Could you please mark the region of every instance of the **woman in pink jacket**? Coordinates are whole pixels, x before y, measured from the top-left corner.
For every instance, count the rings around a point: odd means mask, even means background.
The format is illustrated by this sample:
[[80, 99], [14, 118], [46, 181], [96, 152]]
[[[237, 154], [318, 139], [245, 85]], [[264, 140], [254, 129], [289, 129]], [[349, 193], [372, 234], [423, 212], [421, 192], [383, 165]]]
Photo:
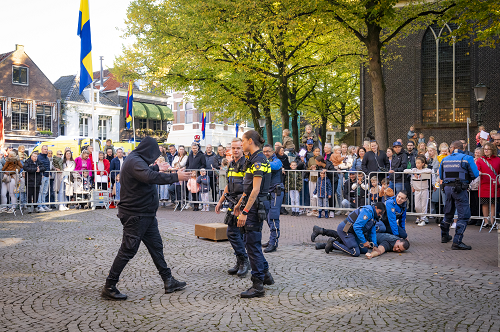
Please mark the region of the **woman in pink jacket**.
[[[484, 155], [475, 162], [480, 173], [480, 187], [479, 196], [484, 218], [483, 227], [491, 227], [495, 216], [496, 207], [495, 204], [495, 197], [500, 197], [500, 186], [496, 186], [497, 175], [500, 174], [500, 159], [497, 155], [497, 147], [490, 143], [486, 143], [483, 147]], [[494, 192], [496, 187], [497, 193]], [[491, 219], [487, 218], [491, 215]]]
[[75, 161], [75, 171], [80, 171], [77, 173], [82, 174], [84, 170], [89, 171], [89, 176], [92, 176], [92, 171], [91, 173], [92, 167], [92, 162], [90, 158], [89, 157], [89, 153], [87, 150], [83, 150], [85, 151], [82, 151], [81, 156], [76, 158], [74, 161]]

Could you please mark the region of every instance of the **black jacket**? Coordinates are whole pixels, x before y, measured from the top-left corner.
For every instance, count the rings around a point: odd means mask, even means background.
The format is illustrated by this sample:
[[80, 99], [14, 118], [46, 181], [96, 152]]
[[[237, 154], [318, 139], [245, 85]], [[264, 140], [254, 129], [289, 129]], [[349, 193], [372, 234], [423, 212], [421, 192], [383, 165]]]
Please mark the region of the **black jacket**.
[[[402, 151], [398, 154], [393, 154], [392, 161], [391, 170], [393, 170], [396, 172], [403, 172], [407, 167], [408, 158], [406, 152]], [[389, 180], [395, 183], [401, 183], [402, 181], [402, 174], [392, 174], [394, 175], [390, 175]]]
[[186, 165], [186, 169], [189, 170], [198, 170], [202, 168], [206, 168], [206, 158], [204, 153], [200, 151], [195, 155], [194, 155], [192, 151], [188, 154], [188, 159]]
[[379, 167], [389, 169], [389, 161], [385, 152], [380, 150], [379, 151], [378, 155], [377, 155], [372, 151], [368, 151], [365, 155], [362, 162], [362, 170], [365, 174], [369, 174], [372, 172], [379, 172]]
[[[410, 162], [411, 166], [410, 168], [416, 168], [416, 165], [415, 160], [418, 154], [417, 150], [415, 149], [413, 149], [411, 153], [407, 151], [405, 151], [405, 153], [407, 157], [407, 163]], [[406, 166], [405, 169], [407, 168]]]
[[222, 160], [227, 156], [221, 156], [217, 153], [214, 158], [215, 159], [214, 162], [215, 165], [214, 168], [219, 169], [220, 169], [222, 162]]
[[[24, 162], [23, 169], [27, 174], [26, 183], [27, 187], [33, 188], [35, 187], [39, 187], [41, 184], [43, 171], [44, 173], [46, 171], [45, 167], [43, 163], [37, 159], [36, 163], [30, 158], [29, 158]], [[39, 172], [37, 172], [37, 167], [39, 167]]]
[[159, 205], [158, 189], [156, 185], [169, 184], [178, 182], [178, 174], [160, 173], [157, 165], [150, 166], [160, 155], [159, 147], [156, 141], [150, 137], [146, 137], [141, 142], [127, 157], [124, 161], [120, 173], [120, 181], [121, 185], [120, 194], [120, 201], [118, 205], [119, 211], [118, 216], [121, 218], [126, 215], [131, 216], [155, 216]]

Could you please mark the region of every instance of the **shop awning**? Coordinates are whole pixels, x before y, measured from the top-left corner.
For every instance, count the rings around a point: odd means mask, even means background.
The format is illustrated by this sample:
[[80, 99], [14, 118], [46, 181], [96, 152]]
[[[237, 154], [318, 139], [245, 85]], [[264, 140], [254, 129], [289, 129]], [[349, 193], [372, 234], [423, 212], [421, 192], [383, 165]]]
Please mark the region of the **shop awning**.
[[162, 120], [162, 116], [160, 110], [157, 106], [157, 105], [146, 103], [142, 103], [146, 109], [148, 114], [148, 119], [157, 120]]
[[156, 105], [160, 110], [162, 114], [162, 120], [167, 121], [173, 121], [174, 119], [173, 113], [171, 109], [169, 107], [162, 105]]
[[133, 116], [136, 118], [140, 118], [147, 119], [148, 117], [148, 113], [146, 109], [142, 103], [137, 102], [133, 102]]

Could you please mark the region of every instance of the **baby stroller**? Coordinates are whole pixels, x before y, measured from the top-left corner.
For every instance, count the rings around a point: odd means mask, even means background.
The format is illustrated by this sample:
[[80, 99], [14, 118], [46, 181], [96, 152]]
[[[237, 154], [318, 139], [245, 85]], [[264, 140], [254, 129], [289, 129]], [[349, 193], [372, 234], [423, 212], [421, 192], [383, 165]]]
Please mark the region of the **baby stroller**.
[[90, 181], [86, 178], [77, 172], [72, 173], [73, 177], [73, 195], [77, 204], [77, 209], [82, 209], [82, 208], [86, 209], [90, 208], [89, 200], [91, 192]]

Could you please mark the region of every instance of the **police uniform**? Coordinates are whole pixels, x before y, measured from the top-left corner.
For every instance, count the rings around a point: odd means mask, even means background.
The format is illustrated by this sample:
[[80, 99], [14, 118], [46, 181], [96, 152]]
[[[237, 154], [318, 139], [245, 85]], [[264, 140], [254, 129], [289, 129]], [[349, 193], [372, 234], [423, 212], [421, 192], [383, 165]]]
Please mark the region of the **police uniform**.
[[441, 229], [442, 243], [445, 243], [452, 239], [449, 233], [450, 226], [453, 221], [455, 210], [457, 211], [458, 219], [453, 242], [452, 249], [461, 249], [470, 250], [470, 247], [462, 243], [464, 233], [471, 215], [467, 189], [470, 182], [480, 175], [472, 156], [465, 155], [460, 149], [442, 160], [439, 170], [440, 177], [443, 181], [443, 187], [446, 197], [444, 211], [444, 218], [440, 225]]
[[275, 250], [278, 246], [278, 242], [280, 235], [280, 211], [284, 196], [284, 189], [281, 181], [282, 163], [275, 154], [270, 158], [269, 162], [271, 173], [271, 178], [269, 190], [270, 194], [270, 200], [266, 200], [264, 203], [269, 211], [267, 218], [267, 222], [270, 229], [270, 236], [269, 241], [264, 252], [270, 252]]
[[386, 212], [382, 218], [376, 224], [377, 229], [377, 233], [389, 233], [402, 238], [407, 239], [407, 234], [405, 229], [406, 213], [406, 201], [401, 205], [397, 204], [395, 196], [388, 198], [385, 204], [386, 206]]
[[247, 264], [248, 257], [245, 249], [244, 236], [239, 227], [237, 227], [237, 218], [233, 215], [234, 207], [234, 201], [239, 201], [243, 192], [243, 179], [245, 175], [245, 157], [241, 157], [238, 161], [232, 160], [228, 167], [227, 178], [228, 195], [233, 199], [228, 200], [228, 207], [225, 222], [228, 225], [227, 230], [227, 236], [237, 258], [237, 264], [233, 269], [229, 270], [229, 274], [236, 274], [238, 271], [238, 276], [243, 276], [242, 273], [246, 274], [247, 269], [241, 270], [243, 264]]
[[264, 280], [265, 275], [268, 270], [268, 264], [263, 254], [261, 245], [262, 235], [262, 224], [267, 215], [267, 211], [262, 211], [265, 205], [264, 202], [269, 200], [268, 196], [271, 179], [271, 171], [269, 163], [262, 151], [258, 150], [250, 156], [246, 164], [247, 165], [243, 182], [243, 190], [248, 198], [253, 190], [253, 181], [254, 177], [261, 177], [262, 181], [259, 195], [251, 207], [245, 206], [248, 211], [245, 225], [246, 243], [246, 248], [252, 271], [252, 276], [260, 280]]
[[[339, 250], [355, 257], [368, 252], [369, 250], [361, 245], [370, 240], [376, 248], [377, 244], [376, 233], [376, 227], [375, 225], [378, 220], [377, 214], [374, 206], [367, 205], [357, 209], [350, 213], [344, 221], [339, 224], [337, 231], [338, 236], [337, 239], [330, 238], [326, 247], [325, 250], [328, 254], [333, 248]], [[353, 224], [346, 233], [344, 230], [348, 221]]]

